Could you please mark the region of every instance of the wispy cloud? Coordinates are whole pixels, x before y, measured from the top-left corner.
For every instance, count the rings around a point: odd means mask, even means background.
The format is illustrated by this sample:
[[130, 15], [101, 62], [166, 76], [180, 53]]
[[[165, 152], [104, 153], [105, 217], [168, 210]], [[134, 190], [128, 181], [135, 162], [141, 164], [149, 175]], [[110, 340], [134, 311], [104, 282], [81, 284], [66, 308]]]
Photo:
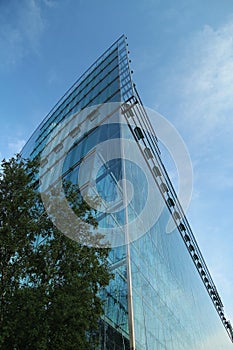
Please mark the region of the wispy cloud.
[[232, 96], [233, 92], [233, 20], [218, 29], [214, 29], [207, 24], [200, 32], [196, 34], [188, 45], [184, 53], [184, 56], [178, 69], [181, 73], [179, 77], [179, 82], [177, 82], [178, 92], [180, 96], [180, 111], [186, 119], [188, 115], [189, 126], [194, 127], [194, 125], [199, 138], [205, 138], [207, 132], [209, 136], [211, 131], [219, 131], [219, 127], [230, 128], [232, 129], [233, 125], [232, 113], [233, 109], [233, 100]]
[[233, 188], [232, 174], [233, 170], [232, 154], [233, 112], [233, 18], [223, 25], [215, 29], [209, 25], [205, 25], [200, 31], [192, 34], [177, 57], [171, 70], [173, 73], [169, 76], [168, 91], [168, 99], [175, 99], [177, 106], [176, 113], [176, 121], [180, 131], [186, 137], [188, 149], [190, 150], [193, 160], [198, 163], [194, 173], [196, 180], [200, 171], [202, 185], [209, 189], [213, 187], [215, 191], [220, 191]]
[[231, 247], [233, 243], [231, 234], [233, 223], [230, 206], [232, 200], [233, 178], [233, 163], [232, 158], [233, 138], [233, 24], [233, 18], [223, 25], [214, 28], [206, 24], [201, 30], [192, 33], [185, 37], [177, 50], [176, 56], [172, 60], [172, 66], [167, 67], [167, 80], [161, 87], [160, 93], [162, 103], [167, 103], [170, 108], [172, 117], [180, 132], [184, 136], [188, 148], [191, 154], [194, 172], [194, 195], [188, 216], [194, 229], [194, 233], [202, 244], [200, 247], [203, 251], [214, 280], [226, 307], [226, 315], [233, 317], [232, 291], [233, 281], [231, 272], [232, 260]]
[[55, 0], [43, 0], [44, 4], [47, 6], [52, 8], [57, 6], [57, 1]]
[[25, 140], [21, 139], [17, 139], [8, 143], [8, 147], [11, 153], [15, 154], [20, 152], [25, 143]]
[[55, 2], [47, 0], [42, 1], [30, 0], [23, 0], [19, 2], [11, 1], [1, 2], [0, 7], [0, 20], [1, 24], [0, 29], [0, 49], [1, 53], [0, 64], [0, 69], [6, 69], [10, 68], [22, 60], [28, 53], [33, 52], [37, 54], [39, 53], [39, 47], [41, 39], [46, 27], [46, 22], [43, 15], [43, 6], [50, 7], [54, 6]]
[[48, 73], [48, 81], [49, 85], [53, 85], [55, 83], [59, 82], [59, 74], [53, 69], [51, 69]]
[[38, 1], [32, 0], [25, 2], [25, 6], [24, 11], [20, 12], [19, 18], [19, 22], [22, 34], [28, 42], [30, 44], [31, 48], [35, 50], [37, 47], [37, 45], [42, 34], [45, 28], [45, 23], [42, 17], [42, 14], [41, 9], [38, 4]]

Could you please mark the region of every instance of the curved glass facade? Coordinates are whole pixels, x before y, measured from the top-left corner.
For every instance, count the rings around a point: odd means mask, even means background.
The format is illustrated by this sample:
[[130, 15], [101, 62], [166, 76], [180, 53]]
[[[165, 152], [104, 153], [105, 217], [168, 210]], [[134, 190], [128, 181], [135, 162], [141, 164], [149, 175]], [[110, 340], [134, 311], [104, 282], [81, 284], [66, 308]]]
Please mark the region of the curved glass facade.
[[[163, 169], [154, 131], [148, 126], [149, 122], [144, 108], [132, 82], [128, 57], [126, 39], [123, 35], [119, 40], [110, 47], [85, 73], [62, 98], [37, 129], [22, 151], [24, 157], [34, 157], [42, 152], [54, 129], [71, 116], [91, 106], [95, 106], [101, 103], [118, 102], [122, 103], [122, 115], [117, 119], [110, 116], [103, 121], [96, 111], [88, 115], [88, 132], [81, 135], [78, 126], [73, 143], [64, 160], [62, 170], [63, 178], [85, 188], [90, 195], [93, 190], [92, 182], [95, 181], [95, 189], [105, 202], [114, 202], [114, 212], [108, 213], [100, 210], [96, 215], [100, 227], [111, 229], [115, 227], [127, 227], [129, 237], [136, 237], [131, 243], [113, 248], [109, 255], [109, 267], [114, 276], [109, 285], [100, 293], [104, 303], [104, 315], [100, 323], [100, 337], [99, 350], [120, 350], [124, 349], [141, 350], [165, 349], [170, 350], [229, 350], [233, 348], [231, 340], [231, 326], [225, 318], [222, 304], [186, 218], [175, 220], [171, 208], [167, 203], [169, 194], [164, 195], [159, 185], [161, 181], [167, 185], [170, 198], [176, 202], [175, 194], [169, 179]], [[115, 146], [123, 153], [125, 144], [122, 139], [130, 140], [134, 147], [133, 156], [141, 161], [141, 168], [129, 159], [118, 157], [107, 161], [96, 145], [108, 140], [115, 140]], [[85, 156], [91, 165], [89, 174], [80, 175], [80, 166]], [[132, 198], [125, 187], [119, 193], [119, 182], [125, 179], [132, 184], [133, 192]], [[166, 234], [166, 226], [172, 215], [176, 227], [170, 234]], [[148, 197], [153, 199], [140, 223], [137, 219], [145, 207]], [[147, 229], [146, 223], [154, 212], [158, 213], [157, 220]], [[150, 167], [152, 163], [160, 169], [159, 182]], [[92, 172], [98, 168], [97, 176], [92, 179]], [[130, 197], [125, 208], [125, 199]], [[145, 137], [138, 137], [141, 131]], [[123, 125], [120, 118], [124, 119]], [[130, 118], [134, 121], [128, 122]]]

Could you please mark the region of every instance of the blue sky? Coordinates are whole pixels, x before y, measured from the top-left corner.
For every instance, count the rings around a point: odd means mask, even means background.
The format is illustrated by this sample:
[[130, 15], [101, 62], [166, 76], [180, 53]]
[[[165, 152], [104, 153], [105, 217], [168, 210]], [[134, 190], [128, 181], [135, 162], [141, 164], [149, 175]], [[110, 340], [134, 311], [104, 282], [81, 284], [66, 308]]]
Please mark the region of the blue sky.
[[232, 196], [233, 190], [233, 163], [232, 159], [233, 139], [233, 2], [229, 0], [180, 0], [176, 1], [162, 0], [133, 1], [89, 0], [66, 0], [62, 1], [50, 0], [0, 0], [0, 92], [1, 96], [0, 117], [1, 121], [0, 138], [0, 152], [1, 158], [10, 156], [19, 150], [43, 118], [69, 87], [96, 58], [114, 41], [123, 33], [127, 35], [134, 73], [133, 77], [145, 106], [155, 109], [173, 123], [185, 141], [191, 156], [194, 173], [193, 197], [188, 213], [190, 222], [224, 303], [227, 316], [233, 320], [233, 276], [232, 272], [233, 260], [233, 232]]

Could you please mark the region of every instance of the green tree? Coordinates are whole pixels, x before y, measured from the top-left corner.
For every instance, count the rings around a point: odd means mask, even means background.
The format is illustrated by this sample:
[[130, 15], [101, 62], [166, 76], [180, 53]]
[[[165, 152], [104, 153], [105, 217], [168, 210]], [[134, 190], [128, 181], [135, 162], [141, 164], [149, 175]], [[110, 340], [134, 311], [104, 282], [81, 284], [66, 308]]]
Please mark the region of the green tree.
[[[95, 349], [98, 331], [98, 322], [103, 312], [101, 300], [99, 296], [99, 290], [108, 284], [111, 277], [108, 271], [107, 258], [109, 251], [101, 247], [94, 247], [83, 245], [65, 236], [53, 225], [46, 212], [36, 187], [36, 180], [38, 165], [37, 161], [24, 160], [19, 155], [7, 161], [3, 160], [1, 167], [0, 182], [0, 342], [0, 348], [4, 350], [23, 349], [49, 349], [64, 350], [75, 349], [82, 350]], [[65, 184], [66, 193], [73, 210], [84, 221], [96, 227], [97, 225], [90, 207], [78, 194], [77, 187]], [[80, 225], [80, 235], [89, 236], [92, 232], [84, 232], [86, 229], [85, 225]], [[57, 195], [53, 193], [54, 199]]]

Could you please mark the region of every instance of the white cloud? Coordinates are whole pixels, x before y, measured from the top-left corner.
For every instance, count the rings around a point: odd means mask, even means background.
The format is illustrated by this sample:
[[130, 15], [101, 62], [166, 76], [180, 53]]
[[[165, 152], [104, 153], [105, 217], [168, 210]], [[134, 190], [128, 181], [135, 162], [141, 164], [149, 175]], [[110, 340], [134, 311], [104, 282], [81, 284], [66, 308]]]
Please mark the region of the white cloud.
[[194, 224], [200, 231], [199, 238], [204, 243], [200, 250], [205, 247], [207, 260], [210, 264], [213, 277], [225, 305], [227, 314], [233, 316], [232, 294], [233, 282], [232, 275], [229, 270], [232, 265], [232, 253], [230, 248], [233, 243], [231, 233], [233, 221], [228, 204], [231, 203], [232, 197], [233, 181], [232, 177], [233, 169], [232, 155], [233, 143], [233, 24], [233, 18], [227, 23], [215, 29], [207, 25], [197, 33], [192, 34], [186, 44], [175, 63], [167, 85], [168, 94], [167, 98], [177, 103], [175, 111], [177, 115], [175, 116], [178, 127], [181, 133], [185, 138], [192, 157], [194, 161], [194, 191], [197, 195], [191, 205], [191, 222], [195, 218]]
[[8, 143], [8, 147], [10, 151], [14, 154], [19, 153], [22, 149], [23, 145], [24, 147], [25, 142], [26, 141], [22, 139], [18, 139]]
[[52, 69], [52, 70], [49, 71], [48, 76], [48, 81], [49, 85], [52, 85], [58, 82], [59, 82], [59, 75], [56, 71]]
[[[190, 150], [193, 160], [198, 163], [194, 171], [195, 179], [195, 190], [200, 191], [200, 183], [210, 191], [214, 190], [216, 194], [222, 191], [233, 188], [232, 172], [233, 168], [232, 155], [233, 111], [233, 18], [223, 25], [215, 29], [206, 24], [201, 31], [192, 34], [186, 44], [175, 63], [175, 68], [170, 79], [171, 90], [173, 94], [170, 98], [174, 98], [178, 106], [176, 120], [179, 129], [186, 139], [188, 148]], [[196, 175], [200, 172], [200, 176]]]
[[207, 25], [196, 35], [186, 49], [181, 63], [179, 81], [177, 85], [181, 103], [181, 113], [189, 122], [191, 127], [195, 127], [196, 131], [200, 138], [205, 138], [207, 133], [209, 136], [211, 131], [216, 131], [220, 127], [229, 128], [233, 129], [233, 117], [232, 119], [233, 106], [233, 21], [230, 22], [215, 30], [211, 27]]
[[30, 45], [32, 49], [36, 49], [40, 38], [45, 28], [45, 23], [42, 17], [41, 9], [38, 4], [38, 1], [32, 0], [25, 2], [25, 4], [24, 11], [21, 11], [19, 15], [19, 23], [22, 35], [23, 35]]
[[58, 4], [57, 0], [43, 0], [44, 4], [49, 7], [52, 8], [56, 7]]
[[33, 52], [39, 55], [39, 48], [41, 39], [46, 27], [46, 22], [43, 13], [43, 3], [47, 8], [54, 7], [55, 1], [44, 0], [43, 2], [34, 0], [23, 0], [19, 2], [10, 1], [0, 5], [0, 20], [1, 24], [0, 31], [0, 50], [1, 54], [0, 61], [0, 69], [6, 69], [12, 67], [24, 58], [28, 53]]

